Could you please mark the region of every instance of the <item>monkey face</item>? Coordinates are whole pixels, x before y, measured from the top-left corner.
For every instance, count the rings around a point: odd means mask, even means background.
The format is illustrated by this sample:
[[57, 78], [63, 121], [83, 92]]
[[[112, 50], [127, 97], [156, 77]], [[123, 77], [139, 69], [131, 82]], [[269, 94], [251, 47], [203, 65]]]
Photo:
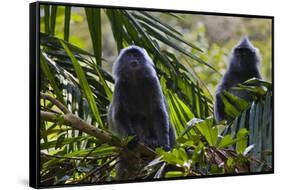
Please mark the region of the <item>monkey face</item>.
[[249, 70], [253, 69], [257, 66], [258, 60], [258, 58], [255, 49], [245, 48], [235, 48], [233, 54], [234, 54], [234, 58], [233, 60], [236, 66], [242, 68]]
[[259, 61], [259, 56], [258, 51], [247, 38], [243, 38], [236, 47], [234, 47], [232, 54], [231, 63], [233, 68], [239, 69], [243, 68], [248, 70], [255, 69], [260, 60]]
[[255, 51], [253, 49], [245, 48], [236, 48], [234, 52], [236, 59], [240, 60], [240, 62], [251, 62], [255, 61], [255, 56], [256, 58]]
[[235, 55], [238, 57], [244, 58], [245, 57], [252, 56], [256, 53], [250, 49], [246, 48], [236, 48], [235, 51]]
[[156, 75], [154, 67], [154, 65], [151, 59], [143, 48], [133, 45], [123, 49], [115, 62], [113, 66], [113, 72], [115, 79], [120, 79], [129, 80], [137, 82], [139, 80], [143, 79], [154, 78]]
[[124, 53], [120, 59], [120, 63], [121, 61], [128, 69], [133, 71], [134, 70], [140, 69], [145, 64], [145, 59], [143, 54], [139, 49], [135, 48], [131, 48], [125, 53]]

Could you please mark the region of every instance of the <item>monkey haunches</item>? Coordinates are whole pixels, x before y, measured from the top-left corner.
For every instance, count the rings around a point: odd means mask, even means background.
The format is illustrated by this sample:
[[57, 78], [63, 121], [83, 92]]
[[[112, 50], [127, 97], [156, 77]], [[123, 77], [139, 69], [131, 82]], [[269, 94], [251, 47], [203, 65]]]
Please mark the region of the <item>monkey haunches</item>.
[[[137, 141], [145, 144], [154, 149], [158, 147], [161, 147], [168, 151], [175, 145], [175, 136], [174, 131], [170, 123], [167, 107], [165, 103], [165, 98], [162, 92], [161, 87], [154, 68], [154, 64], [148, 54], [143, 48], [134, 45], [123, 49], [113, 65], [113, 73], [115, 81], [115, 86], [113, 94], [113, 99], [109, 107], [108, 116], [108, 122], [111, 130], [122, 137], [134, 136]], [[117, 179], [134, 179], [134, 175], [131, 175], [130, 170], [130, 165], [134, 164], [130, 159], [120, 155], [118, 166], [117, 164]]]
[[[249, 39], [245, 37], [233, 48], [231, 53], [229, 62], [228, 67], [220, 83], [217, 88], [215, 98], [214, 111], [214, 115], [217, 122], [219, 122], [222, 120], [226, 120], [227, 116], [224, 110], [223, 102], [220, 96], [220, 93], [225, 90], [230, 90], [228, 89], [235, 86], [239, 83], [242, 83], [251, 78], [261, 78], [260, 71], [259, 73], [260, 55], [258, 49], [253, 46]], [[231, 91], [234, 95], [246, 100], [251, 100], [251, 96], [247, 92], [243, 91]]]

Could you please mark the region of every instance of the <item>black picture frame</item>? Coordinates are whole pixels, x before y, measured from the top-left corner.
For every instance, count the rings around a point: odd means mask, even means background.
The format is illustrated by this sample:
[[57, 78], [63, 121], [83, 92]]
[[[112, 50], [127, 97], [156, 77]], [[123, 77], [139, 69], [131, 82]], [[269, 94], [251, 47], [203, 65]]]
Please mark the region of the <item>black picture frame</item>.
[[[274, 16], [256, 15], [210, 12], [202, 12], [182, 10], [174, 10], [151, 8], [129, 7], [102, 5], [97, 5], [74, 3], [51, 2], [45, 1], [38, 1], [30, 4], [29, 21], [29, 40], [29, 57], [30, 63], [29, 67], [30, 73], [29, 83], [30, 87], [29, 94], [29, 165], [29, 185], [34, 188], [39, 188], [79, 186], [107, 184], [132, 183], [139, 182], [171, 180], [178, 180], [198, 178], [211, 178], [216, 177], [239, 176], [248, 175], [269, 174], [273, 174], [275, 170], [274, 163]], [[184, 177], [177, 177], [170, 179], [139, 180], [102, 182], [95, 183], [72, 185], [67, 185], [45, 186], [40, 185], [40, 91], [40, 56], [39, 52], [40, 48], [40, 5], [54, 5], [65, 6], [82, 7], [101, 8], [116, 9], [135, 10], [157, 12], [170, 12], [175, 13], [198, 14], [203, 15], [226, 16], [238, 17], [257, 18], [270, 19], [272, 22], [272, 60], [272, 87], [273, 85], [272, 94], [273, 100], [272, 105], [273, 111], [272, 126], [273, 124], [272, 133], [272, 171], [264, 172], [257, 172], [233, 174], [202, 176], [198, 177], [194, 176]]]

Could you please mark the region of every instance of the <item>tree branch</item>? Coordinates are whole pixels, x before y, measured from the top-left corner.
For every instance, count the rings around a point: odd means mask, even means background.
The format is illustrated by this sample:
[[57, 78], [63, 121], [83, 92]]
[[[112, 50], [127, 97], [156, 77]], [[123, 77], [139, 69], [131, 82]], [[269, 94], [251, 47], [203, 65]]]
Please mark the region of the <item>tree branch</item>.
[[63, 122], [60, 124], [66, 125], [78, 130], [86, 133], [92, 136], [94, 136], [102, 141], [107, 143], [111, 145], [121, 147], [122, 145], [122, 143], [121, 142], [116, 140], [113, 136], [108, 133], [107, 132], [100, 129], [91, 125], [84, 121], [82, 119], [71, 113], [66, 114], [64, 115], [60, 115], [55, 113], [44, 111], [40, 111], [40, 115], [43, 120], [52, 122], [57, 123]]
[[67, 108], [68, 107], [66, 107], [60, 102], [56, 99], [49, 95], [42, 93], [40, 93], [41, 98], [46, 99], [53, 103], [55, 105], [65, 114], [71, 113], [70, 112]]
[[[51, 112], [45, 111], [40, 110], [40, 119], [51, 122], [58, 123], [69, 126], [75, 129], [86, 133], [97, 138], [103, 142], [113, 146], [122, 147], [125, 145], [118, 139], [109, 133], [97, 127], [91, 125], [86, 122], [79, 117], [71, 113], [64, 105], [54, 98], [48, 95], [44, 94], [41, 93], [41, 97], [50, 101], [60, 109], [64, 114], [59, 114]], [[155, 153], [153, 150], [141, 143], [139, 143], [134, 150], [146, 155], [155, 155]]]

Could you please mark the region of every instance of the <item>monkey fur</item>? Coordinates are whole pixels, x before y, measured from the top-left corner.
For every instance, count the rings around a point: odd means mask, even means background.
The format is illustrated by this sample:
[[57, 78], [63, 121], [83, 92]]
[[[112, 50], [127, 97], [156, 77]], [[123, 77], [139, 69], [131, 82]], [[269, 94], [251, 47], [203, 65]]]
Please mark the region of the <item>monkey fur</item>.
[[[215, 118], [217, 123], [223, 120], [227, 120], [227, 116], [224, 110], [224, 106], [220, 96], [221, 92], [235, 86], [239, 83], [242, 83], [249, 79], [254, 77], [261, 79], [260, 70], [259, 72], [259, 67], [261, 60], [260, 55], [258, 49], [253, 46], [249, 39], [245, 37], [233, 48], [231, 53], [230, 58], [227, 69], [220, 83], [217, 87], [215, 96], [214, 113]], [[229, 91], [234, 95], [249, 101], [251, 101], [251, 96], [245, 91]]]
[[[133, 45], [123, 49], [113, 65], [113, 76], [115, 80], [115, 85], [113, 95], [113, 99], [109, 107], [108, 116], [109, 129], [121, 137], [135, 136], [138, 142], [143, 143], [153, 149], [161, 147], [167, 151], [173, 147], [175, 143], [175, 136], [174, 131], [170, 123], [164, 96], [161, 89], [160, 83], [155, 71], [153, 62], [147, 53], [143, 48]], [[130, 159], [120, 156], [117, 174], [117, 178], [120, 179], [130, 178], [128, 164]]]

